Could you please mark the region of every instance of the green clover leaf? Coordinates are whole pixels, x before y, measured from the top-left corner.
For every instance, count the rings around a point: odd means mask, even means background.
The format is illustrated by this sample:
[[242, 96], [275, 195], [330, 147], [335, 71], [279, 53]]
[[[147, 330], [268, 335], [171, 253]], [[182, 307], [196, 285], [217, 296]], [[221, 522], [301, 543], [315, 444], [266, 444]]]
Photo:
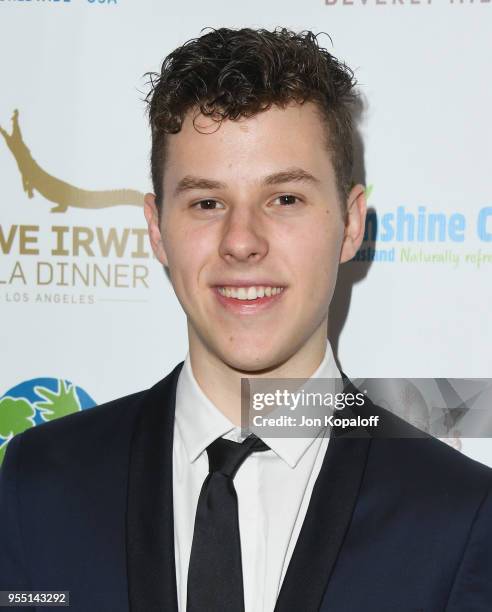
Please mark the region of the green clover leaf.
[[27, 400], [23, 398], [13, 398], [8, 396], [0, 399], [0, 437], [7, 439], [0, 445], [0, 466], [3, 461], [4, 456], [9, 442], [13, 436], [26, 430], [34, 425], [34, 420], [35, 410]]
[[70, 383], [67, 388], [65, 381], [59, 379], [58, 384], [58, 390], [54, 392], [44, 387], [38, 386], [34, 389], [36, 394], [46, 401], [37, 401], [35, 405], [41, 412], [41, 416], [44, 421], [50, 421], [55, 419], [82, 410], [76, 392], [76, 388]]

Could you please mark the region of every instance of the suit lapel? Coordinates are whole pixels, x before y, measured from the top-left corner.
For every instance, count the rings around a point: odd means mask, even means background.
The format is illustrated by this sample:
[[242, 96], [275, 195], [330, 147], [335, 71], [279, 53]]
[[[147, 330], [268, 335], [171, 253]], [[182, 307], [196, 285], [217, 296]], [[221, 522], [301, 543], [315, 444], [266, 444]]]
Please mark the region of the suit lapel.
[[144, 398], [131, 444], [129, 470], [126, 531], [129, 604], [131, 612], [177, 612], [176, 576], [174, 551], [173, 496], [172, 459], [176, 385], [183, 363], [179, 363], [168, 376], [148, 391]]
[[[315, 483], [304, 521], [278, 597], [274, 612], [290, 612], [294, 610], [302, 610], [308, 612], [318, 611], [349, 525], [357, 500], [370, 445], [370, 439], [366, 431], [361, 428], [354, 428], [349, 431], [351, 437], [344, 437], [341, 429], [333, 427], [330, 439], [320, 472]], [[352, 412], [346, 409], [339, 412], [337, 416], [355, 416]], [[346, 386], [350, 384], [344, 375]]]

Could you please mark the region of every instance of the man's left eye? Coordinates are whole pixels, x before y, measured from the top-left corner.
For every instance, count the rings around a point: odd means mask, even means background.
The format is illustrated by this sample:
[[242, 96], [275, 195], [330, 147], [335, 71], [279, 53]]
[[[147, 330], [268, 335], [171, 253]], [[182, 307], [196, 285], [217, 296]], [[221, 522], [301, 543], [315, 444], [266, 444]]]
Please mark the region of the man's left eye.
[[284, 195], [282, 195], [277, 198], [278, 202], [279, 200], [281, 205], [291, 205], [296, 204], [299, 200], [300, 199], [296, 196], [288, 194]]

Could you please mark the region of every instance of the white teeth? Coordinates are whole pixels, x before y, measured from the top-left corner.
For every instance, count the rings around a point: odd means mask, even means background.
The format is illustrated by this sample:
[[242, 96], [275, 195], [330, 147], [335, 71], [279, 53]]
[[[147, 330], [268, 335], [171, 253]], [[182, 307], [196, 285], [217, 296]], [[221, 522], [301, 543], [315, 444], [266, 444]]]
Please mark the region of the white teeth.
[[256, 287], [252, 286], [250, 287], [222, 287], [218, 288], [219, 293], [223, 296], [240, 300], [254, 300], [258, 298], [275, 296], [283, 291], [283, 287], [258, 286]]

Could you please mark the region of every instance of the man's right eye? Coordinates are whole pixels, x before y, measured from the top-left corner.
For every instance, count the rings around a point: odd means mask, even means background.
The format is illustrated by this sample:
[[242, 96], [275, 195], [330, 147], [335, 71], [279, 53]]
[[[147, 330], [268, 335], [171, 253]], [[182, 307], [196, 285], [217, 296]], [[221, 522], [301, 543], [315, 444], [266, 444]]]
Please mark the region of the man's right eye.
[[219, 204], [216, 200], [210, 199], [204, 199], [192, 205], [192, 208], [199, 208], [202, 210], [215, 210], [215, 205]]

